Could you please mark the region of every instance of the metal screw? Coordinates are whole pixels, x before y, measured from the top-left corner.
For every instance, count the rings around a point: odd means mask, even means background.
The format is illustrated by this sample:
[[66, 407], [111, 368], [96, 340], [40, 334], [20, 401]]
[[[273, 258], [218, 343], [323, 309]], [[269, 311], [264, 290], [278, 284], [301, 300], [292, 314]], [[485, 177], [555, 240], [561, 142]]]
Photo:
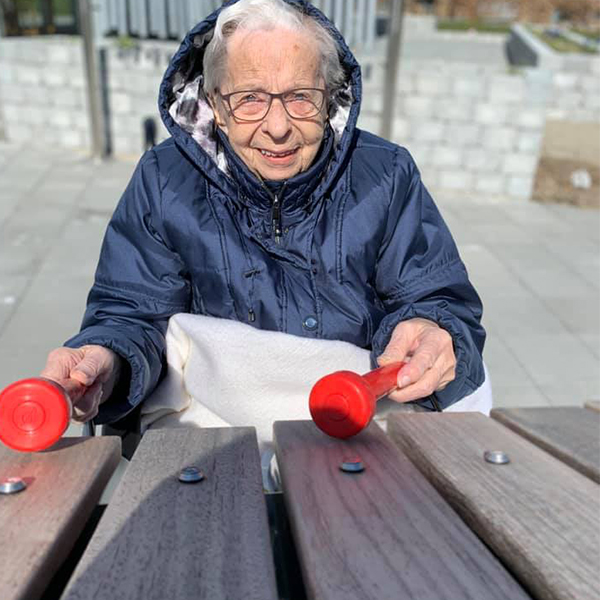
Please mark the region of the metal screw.
[[488, 462], [494, 464], [506, 464], [510, 462], [510, 458], [505, 452], [501, 451], [488, 451], [490, 450], [484, 452], [484, 459]]
[[198, 468], [193, 466], [188, 466], [181, 470], [178, 478], [180, 482], [189, 483], [196, 483], [201, 481], [204, 479], [204, 475], [202, 471]]
[[19, 492], [26, 488], [26, 484], [21, 478], [17, 477], [9, 477], [0, 481], [0, 494], [11, 494]]
[[359, 457], [352, 457], [344, 459], [344, 460], [340, 466], [341, 470], [348, 473], [358, 473], [364, 471], [365, 468], [364, 465]]

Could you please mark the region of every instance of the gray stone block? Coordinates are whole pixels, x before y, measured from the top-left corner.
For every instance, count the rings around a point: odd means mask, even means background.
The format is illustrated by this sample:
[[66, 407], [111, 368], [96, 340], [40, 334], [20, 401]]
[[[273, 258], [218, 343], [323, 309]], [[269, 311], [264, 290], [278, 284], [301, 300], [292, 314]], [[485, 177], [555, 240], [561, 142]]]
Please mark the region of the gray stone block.
[[47, 50], [47, 55], [48, 63], [52, 65], [64, 65], [75, 62], [74, 49], [67, 44], [51, 44]]
[[529, 176], [513, 176], [508, 178], [506, 189], [506, 192], [509, 196], [526, 200], [530, 199], [532, 194], [534, 181], [534, 175]]
[[561, 72], [563, 71], [554, 73], [553, 78], [553, 82], [556, 87], [562, 89], [572, 89], [576, 87], [579, 77], [578, 73]]
[[58, 128], [69, 128], [73, 123], [73, 116], [71, 111], [55, 109], [52, 114], [49, 121], [52, 125]]
[[131, 97], [129, 94], [121, 92], [116, 92], [110, 95], [110, 101], [111, 107], [115, 114], [126, 114], [131, 112], [133, 108], [133, 105]]
[[411, 96], [404, 97], [401, 110], [402, 110], [401, 114], [409, 118], [422, 118], [432, 116], [433, 99], [430, 97], [419, 95]]
[[463, 154], [461, 149], [455, 145], [450, 147], [448, 146], [436, 145], [433, 151], [432, 158], [433, 165], [441, 167], [459, 167], [463, 161]]
[[534, 154], [514, 153], [512, 154], [507, 154], [504, 158], [503, 171], [509, 175], [533, 177], [537, 168], [538, 156]]
[[536, 154], [540, 152], [543, 138], [543, 132], [527, 131], [519, 133], [517, 144], [517, 150], [522, 153], [531, 154]]
[[484, 174], [477, 174], [474, 178], [475, 185], [474, 186], [477, 191], [480, 192], [492, 194], [500, 194], [504, 192], [505, 182], [504, 178], [500, 175], [489, 173]]
[[435, 100], [432, 110], [432, 114], [437, 118], [450, 123], [457, 121], [462, 122], [472, 122], [474, 107], [474, 102], [472, 98], [466, 97], [458, 97], [450, 99], [442, 98]]
[[16, 70], [16, 74], [17, 80], [19, 85], [26, 86], [36, 86], [39, 82], [41, 78], [42, 74], [42, 70], [31, 66], [19, 66]]
[[411, 121], [411, 128], [412, 138], [421, 142], [427, 143], [436, 142], [442, 142], [446, 136], [446, 130], [445, 126], [442, 122], [430, 121]]
[[485, 125], [499, 125], [505, 123], [507, 120], [507, 108], [502, 105], [486, 103], [482, 103], [475, 106], [475, 122]]
[[470, 190], [473, 186], [473, 175], [467, 171], [454, 169], [444, 169], [439, 172], [438, 186], [443, 189], [456, 190]]
[[63, 87], [71, 84], [71, 83], [68, 77], [68, 74], [64, 68], [48, 67], [42, 71], [42, 75], [41, 79], [47, 86], [52, 87]]
[[80, 148], [84, 146], [83, 137], [80, 131], [76, 129], [70, 128], [72, 129], [65, 129], [58, 132], [58, 137], [57, 141], [61, 146], [71, 148]]
[[479, 125], [470, 123], [449, 123], [446, 132], [446, 137], [448, 142], [459, 147], [472, 147], [481, 143], [483, 127]]
[[482, 146], [487, 149], [499, 151], [510, 151], [516, 146], [517, 136], [517, 132], [513, 127], [491, 126], [484, 129], [482, 136]]
[[501, 169], [504, 157], [501, 152], [486, 150], [482, 148], [465, 149], [465, 166], [468, 171], [476, 172], [493, 173], [497, 172]]
[[421, 95], [428, 96], [432, 96], [449, 95], [452, 90], [452, 79], [436, 73], [429, 73], [425, 72], [417, 75], [416, 78], [416, 92]]
[[17, 83], [16, 68], [12, 65], [6, 60], [0, 60], [0, 82], [3, 86]]
[[454, 95], [460, 96], [477, 97], [483, 98], [485, 95], [487, 82], [483, 78], [463, 77], [465, 78], [456, 79], [454, 82], [452, 91]]
[[581, 92], [573, 91], [563, 91], [555, 97], [556, 106], [566, 109], [570, 109], [581, 108], [584, 104], [584, 96]]
[[545, 113], [543, 109], [531, 108], [519, 111], [516, 118], [516, 123], [521, 127], [527, 129], [542, 129], [545, 124]]

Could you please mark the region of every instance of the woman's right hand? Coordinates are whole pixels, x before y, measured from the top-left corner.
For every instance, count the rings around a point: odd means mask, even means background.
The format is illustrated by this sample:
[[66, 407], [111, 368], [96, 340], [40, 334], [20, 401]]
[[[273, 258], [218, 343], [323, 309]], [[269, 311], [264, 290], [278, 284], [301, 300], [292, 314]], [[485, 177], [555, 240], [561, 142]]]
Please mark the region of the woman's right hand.
[[73, 420], [83, 423], [92, 419], [97, 415], [100, 403], [109, 398], [120, 375], [122, 360], [118, 354], [106, 347], [95, 345], [88, 345], [76, 349], [64, 347], [58, 348], [49, 353], [45, 367], [40, 376], [58, 382], [67, 392], [73, 404]]

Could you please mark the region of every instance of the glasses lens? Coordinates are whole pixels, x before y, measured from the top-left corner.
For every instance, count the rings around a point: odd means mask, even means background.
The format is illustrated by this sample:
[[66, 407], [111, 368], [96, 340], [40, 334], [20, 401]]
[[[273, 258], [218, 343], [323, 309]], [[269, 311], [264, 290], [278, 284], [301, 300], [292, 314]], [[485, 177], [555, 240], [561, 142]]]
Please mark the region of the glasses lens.
[[234, 115], [240, 119], [259, 120], [263, 118], [268, 110], [270, 98], [268, 94], [260, 92], [240, 92], [231, 94], [229, 98], [230, 107]]
[[287, 111], [292, 117], [299, 118], [306, 118], [314, 116], [319, 112], [322, 106], [324, 96], [322, 90], [310, 89], [299, 89], [288, 92], [283, 98]]

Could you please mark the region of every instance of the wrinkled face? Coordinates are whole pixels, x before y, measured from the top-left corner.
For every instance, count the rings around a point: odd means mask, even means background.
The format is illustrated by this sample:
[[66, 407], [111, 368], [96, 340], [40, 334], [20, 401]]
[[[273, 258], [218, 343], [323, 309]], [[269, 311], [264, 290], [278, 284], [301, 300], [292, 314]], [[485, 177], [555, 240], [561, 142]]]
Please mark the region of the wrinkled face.
[[[227, 135], [234, 150], [254, 173], [267, 180], [281, 180], [289, 178], [308, 168], [318, 152], [324, 133], [326, 109], [326, 102], [318, 115], [308, 119], [294, 119], [288, 115], [280, 99], [273, 99], [270, 110], [263, 120], [258, 122], [243, 122], [233, 116], [224, 100], [218, 95], [211, 100], [217, 123]], [[319, 56], [315, 42], [306, 34], [283, 29], [277, 29], [270, 31], [236, 31], [228, 41], [227, 76], [220, 90], [221, 94], [250, 90], [280, 93], [300, 88], [324, 88], [324, 81], [318, 75]]]

